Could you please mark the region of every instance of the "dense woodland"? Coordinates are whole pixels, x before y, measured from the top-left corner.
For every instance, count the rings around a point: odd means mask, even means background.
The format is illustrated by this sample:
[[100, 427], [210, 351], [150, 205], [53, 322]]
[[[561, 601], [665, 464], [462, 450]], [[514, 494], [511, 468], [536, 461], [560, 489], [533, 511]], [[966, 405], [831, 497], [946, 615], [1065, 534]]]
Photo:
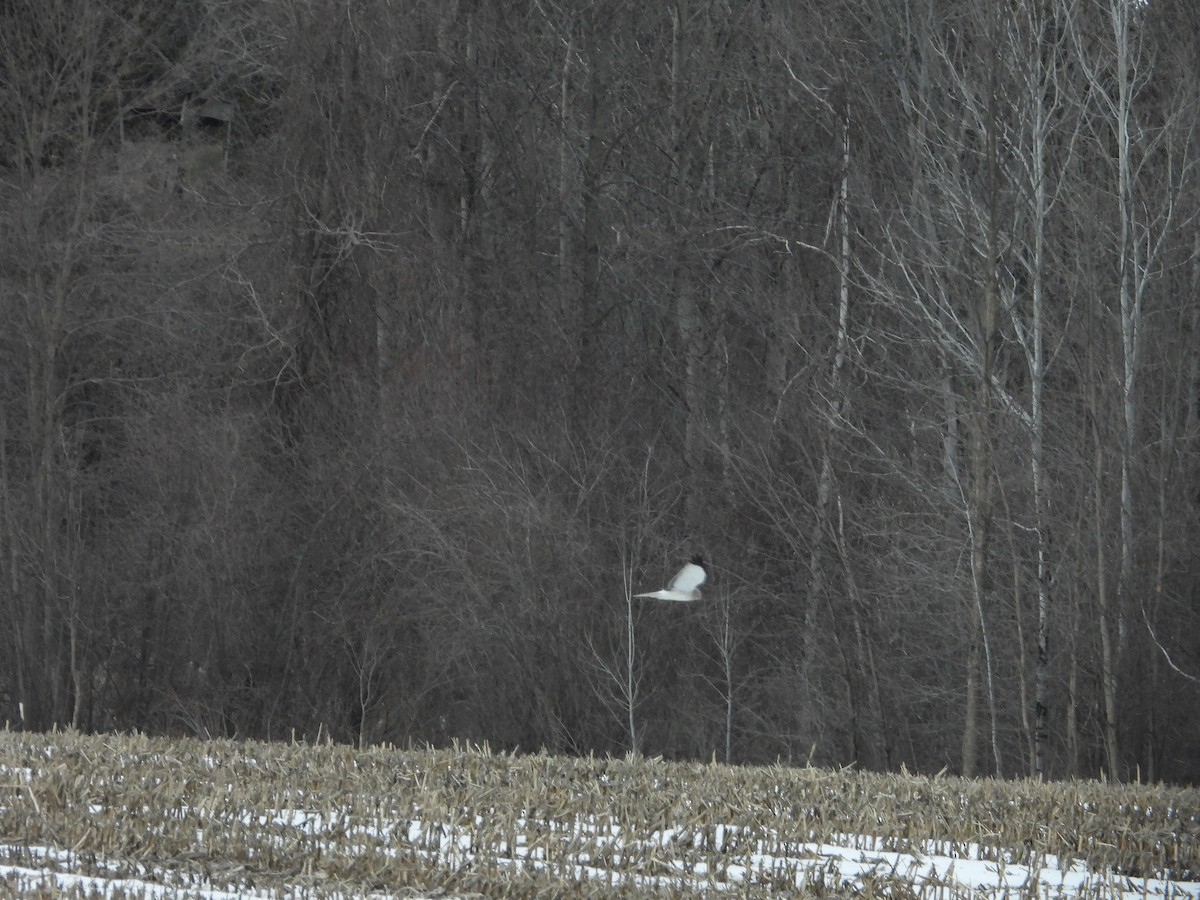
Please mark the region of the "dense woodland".
[[[362, 742], [488, 741], [495, 747], [992, 774], [1200, 780], [1200, 730], [1200, 12], [1190, 0], [449, 0], [9, 0], [0, 12], [0, 716], [15, 725]], [[639, 601], [697, 551], [710, 562], [701, 603]]]

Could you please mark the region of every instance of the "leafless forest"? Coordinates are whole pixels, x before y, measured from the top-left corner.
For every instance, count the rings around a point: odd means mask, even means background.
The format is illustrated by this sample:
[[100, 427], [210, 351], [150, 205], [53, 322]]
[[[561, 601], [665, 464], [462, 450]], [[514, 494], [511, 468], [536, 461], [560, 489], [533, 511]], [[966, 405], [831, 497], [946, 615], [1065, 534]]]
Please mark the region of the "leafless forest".
[[[1200, 780], [1200, 230], [1200, 12], [1190, 0], [450, 0], [8, 0], [0, 19], [0, 717], [27, 727], [445, 744], [455, 738], [510, 748], [825, 764], [982, 774]], [[629, 600], [659, 586], [695, 551], [711, 562], [700, 604]]]

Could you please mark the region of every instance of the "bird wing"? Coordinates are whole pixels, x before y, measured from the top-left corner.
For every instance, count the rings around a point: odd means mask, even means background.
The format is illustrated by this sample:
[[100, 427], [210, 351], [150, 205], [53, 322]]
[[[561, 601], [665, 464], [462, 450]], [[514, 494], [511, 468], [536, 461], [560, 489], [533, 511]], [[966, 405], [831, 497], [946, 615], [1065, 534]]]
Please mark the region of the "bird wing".
[[688, 563], [677, 573], [668, 586], [668, 591], [686, 594], [697, 589], [706, 580], [706, 572], [703, 567], [694, 563]]
[[633, 597], [640, 598], [650, 598], [680, 602], [690, 602], [699, 599], [694, 592], [682, 593], [678, 591], [666, 590], [659, 590], [652, 592], [637, 594]]

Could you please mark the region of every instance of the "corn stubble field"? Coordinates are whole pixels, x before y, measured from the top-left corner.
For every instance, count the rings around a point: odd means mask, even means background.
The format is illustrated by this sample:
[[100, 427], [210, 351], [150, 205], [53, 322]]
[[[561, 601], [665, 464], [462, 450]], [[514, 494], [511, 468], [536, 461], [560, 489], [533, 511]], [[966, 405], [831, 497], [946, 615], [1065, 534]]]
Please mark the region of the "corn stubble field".
[[401, 750], [68, 734], [38, 735], [3, 731], [0, 742], [0, 895], [164, 897], [168, 896], [687, 896], [703, 893], [949, 898], [986, 896], [1197, 897], [1200, 879], [1200, 791], [1148, 786], [984, 781], [807, 769], [493, 753], [480, 749]]

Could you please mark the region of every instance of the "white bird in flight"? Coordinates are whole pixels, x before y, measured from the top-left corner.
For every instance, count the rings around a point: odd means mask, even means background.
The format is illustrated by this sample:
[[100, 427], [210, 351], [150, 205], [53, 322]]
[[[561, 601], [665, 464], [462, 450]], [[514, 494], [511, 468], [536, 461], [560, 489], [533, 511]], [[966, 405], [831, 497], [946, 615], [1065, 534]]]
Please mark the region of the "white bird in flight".
[[706, 581], [707, 573], [703, 559], [700, 555], [697, 555], [676, 574], [665, 590], [636, 594], [635, 597], [644, 598], [651, 598], [674, 601], [687, 602], [699, 600], [702, 596], [699, 587]]

